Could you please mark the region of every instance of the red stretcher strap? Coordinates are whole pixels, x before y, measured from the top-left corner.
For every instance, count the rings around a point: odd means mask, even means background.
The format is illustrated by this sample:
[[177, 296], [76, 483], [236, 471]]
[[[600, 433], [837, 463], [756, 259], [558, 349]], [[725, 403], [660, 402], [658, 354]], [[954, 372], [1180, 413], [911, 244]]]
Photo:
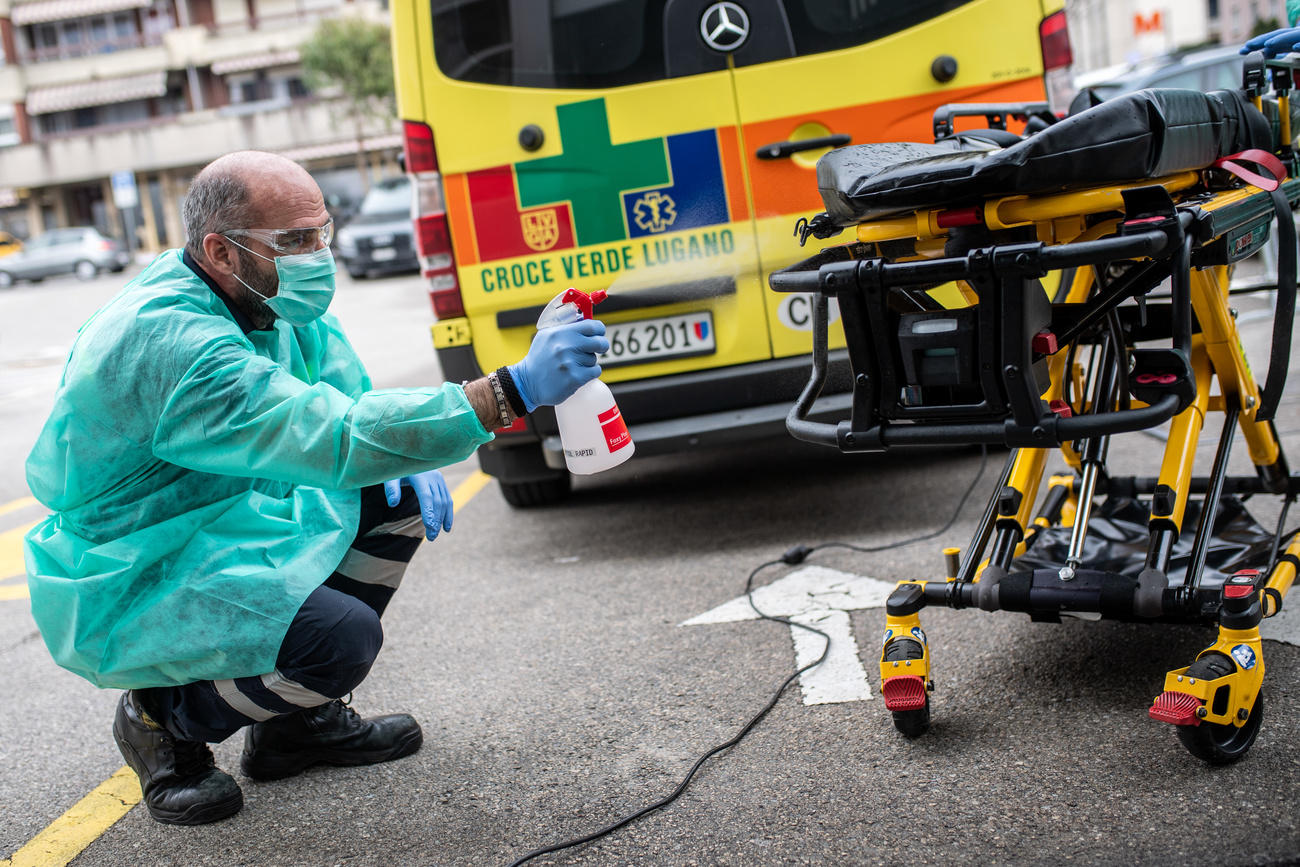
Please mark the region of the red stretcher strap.
[[[1285, 169], [1281, 161], [1273, 154], [1262, 149], [1249, 149], [1244, 151], [1221, 158], [1214, 163], [1214, 167], [1221, 168], [1252, 185], [1269, 192], [1276, 190], [1285, 176]], [[1274, 175], [1269, 178], [1252, 171], [1233, 161], [1238, 159], [1252, 162]]]

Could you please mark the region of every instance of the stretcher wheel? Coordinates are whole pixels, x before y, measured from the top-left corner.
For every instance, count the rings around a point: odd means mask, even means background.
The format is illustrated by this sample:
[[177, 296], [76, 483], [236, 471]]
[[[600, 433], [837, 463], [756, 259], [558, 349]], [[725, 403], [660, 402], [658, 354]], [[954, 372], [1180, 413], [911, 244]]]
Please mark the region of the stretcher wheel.
[[[903, 678], [904, 681], [910, 679], [921, 684], [917, 690], [923, 697], [924, 703], [919, 707], [902, 710], [891, 710], [894, 726], [902, 734], [909, 739], [918, 737], [928, 731], [931, 716], [929, 696], [922, 682], [914, 678]], [[884, 661], [889, 662], [893, 661], [918, 660], [923, 658], [924, 650], [919, 642], [909, 639], [900, 638], [893, 641], [885, 648]]]
[[923, 707], [915, 710], [899, 711], [892, 712], [893, 722], [896, 730], [909, 739], [917, 738], [926, 732], [930, 726], [931, 718], [929, 697], [927, 696]]
[[[1230, 724], [1216, 724], [1203, 722], [1198, 725], [1181, 725], [1176, 727], [1180, 742], [1195, 757], [1213, 765], [1226, 765], [1241, 759], [1253, 744], [1261, 727], [1263, 712], [1262, 690], [1256, 699], [1245, 724], [1239, 728]], [[1232, 671], [1232, 662], [1223, 655], [1218, 653], [1205, 655], [1188, 668], [1187, 675], [1194, 677], [1210, 676], [1216, 678]], [[1227, 661], [1227, 671], [1222, 669]]]

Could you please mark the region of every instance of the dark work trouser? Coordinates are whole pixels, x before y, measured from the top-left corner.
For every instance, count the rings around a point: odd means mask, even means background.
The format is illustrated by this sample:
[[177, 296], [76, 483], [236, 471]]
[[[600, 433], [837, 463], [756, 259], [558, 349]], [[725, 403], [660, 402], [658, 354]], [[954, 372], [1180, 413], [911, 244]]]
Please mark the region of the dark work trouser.
[[274, 670], [263, 675], [136, 690], [145, 709], [174, 735], [186, 740], [220, 742], [248, 724], [319, 705], [348, 694], [366, 678], [383, 640], [380, 618], [424, 535], [419, 503], [412, 489], [403, 487], [400, 505], [388, 507], [382, 485], [362, 489], [358, 535], [332, 575], [305, 600], [292, 621], [279, 650]]

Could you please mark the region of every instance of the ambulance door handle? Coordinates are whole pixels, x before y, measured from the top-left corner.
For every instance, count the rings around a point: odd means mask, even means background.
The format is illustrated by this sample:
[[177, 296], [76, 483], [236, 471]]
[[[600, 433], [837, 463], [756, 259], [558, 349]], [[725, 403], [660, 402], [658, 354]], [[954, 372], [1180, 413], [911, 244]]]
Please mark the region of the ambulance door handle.
[[756, 152], [756, 157], [761, 160], [774, 160], [788, 157], [797, 152], [845, 146], [851, 142], [851, 136], [847, 134], [833, 134], [828, 136], [790, 141], [777, 142], [761, 146]]

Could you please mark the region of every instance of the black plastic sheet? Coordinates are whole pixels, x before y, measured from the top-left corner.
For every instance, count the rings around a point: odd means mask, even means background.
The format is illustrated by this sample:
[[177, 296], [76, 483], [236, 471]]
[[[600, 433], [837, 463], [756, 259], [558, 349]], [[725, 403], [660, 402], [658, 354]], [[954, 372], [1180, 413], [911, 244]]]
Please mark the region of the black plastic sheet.
[[949, 140], [934, 144], [867, 144], [837, 149], [820, 158], [817, 169], [819, 189], [829, 216], [837, 225], [845, 226], [886, 215], [928, 207], [959, 206], [990, 196], [1048, 192], [1076, 185], [1091, 186], [1156, 177], [1209, 166], [1218, 159], [1250, 148], [1273, 149], [1271, 123], [1238, 91], [1203, 92], [1177, 89], [1148, 89], [1126, 94], [1067, 118], [1007, 148], [985, 152], [986, 146]]
[[[1109, 498], [1094, 508], [1083, 548], [1082, 563], [1085, 568], [1107, 571], [1135, 578], [1144, 568], [1149, 536], [1147, 507], [1139, 501], [1129, 498]], [[1224, 496], [1216, 514], [1201, 587], [1213, 589], [1238, 570], [1251, 568], [1265, 569], [1274, 535], [1257, 523], [1237, 496]], [[1037, 534], [1031, 546], [1013, 565], [1012, 572], [1058, 568], [1065, 564], [1071, 533], [1070, 527], [1052, 527]], [[1171, 587], [1182, 585], [1190, 557], [1201, 506], [1200, 501], [1190, 501], [1187, 506], [1181, 534], [1172, 553], [1168, 575]]]

